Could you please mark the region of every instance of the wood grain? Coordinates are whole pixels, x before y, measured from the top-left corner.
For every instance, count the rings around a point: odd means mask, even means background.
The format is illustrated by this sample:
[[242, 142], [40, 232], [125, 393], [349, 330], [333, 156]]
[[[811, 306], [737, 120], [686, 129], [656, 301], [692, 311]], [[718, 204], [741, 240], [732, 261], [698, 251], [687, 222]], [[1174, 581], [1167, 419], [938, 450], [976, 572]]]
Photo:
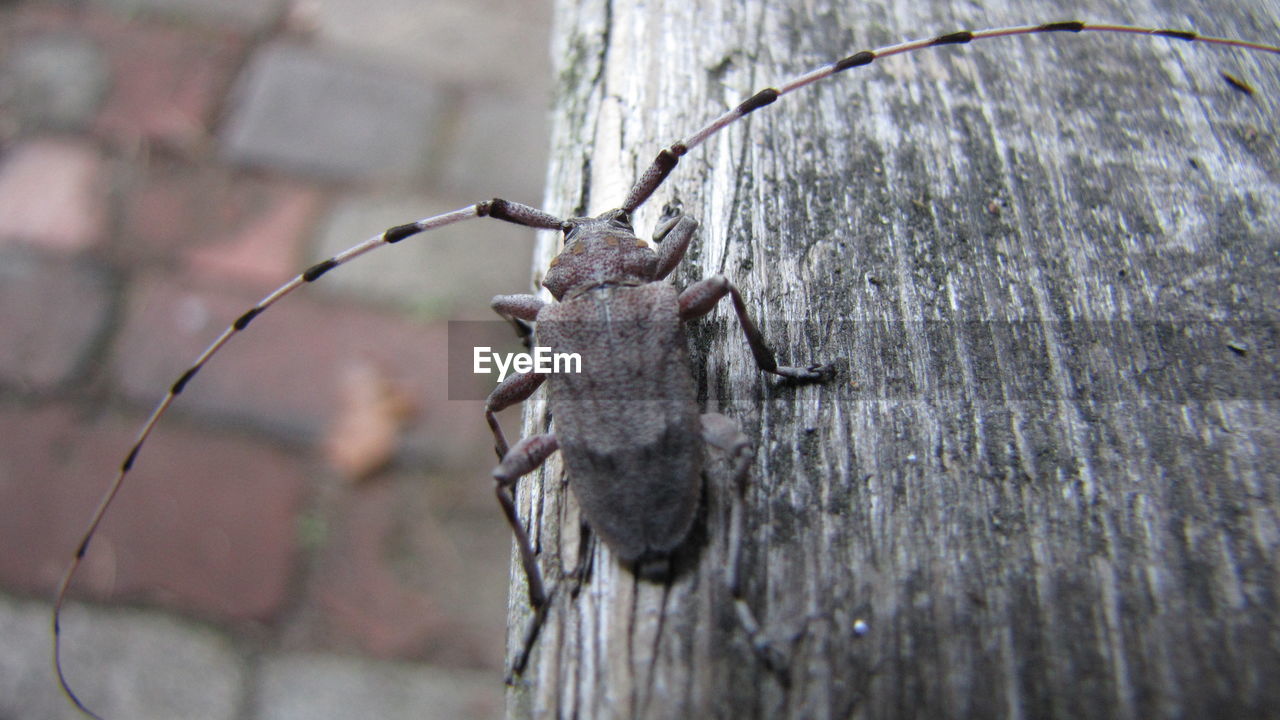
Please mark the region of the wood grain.
[[[664, 204], [677, 199], [703, 226], [675, 283], [723, 272], [739, 285], [783, 362], [838, 361], [838, 379], [821, 386], [792, 386], [758, 374], [727, 303], [690, 333], [705, 408], [735, 416], [759, 446], [746, 500], [748, 533], [742, 545], [748, 602], [790, 665], [772, 674], [753, 655], [725, 587], [731, 493], [713, 467], [690, 568], [668, 586], [635, 580], [598, 542], [585, 545], [559, 463], [521, 482], [518, 496], [551, 580], [575, 566], [584, 547], [593, 559], [591, 579], [575, 597], [561, 592], [527, 671], [509, 693], [511, 717], [1010, 717], [1259, 717], [1280, 715], [1280, 402], [1280, 145], [1275, 134], [1280, 58], [1153, 38], [1060, 34], [933, 49], [860, 68], [783, 98], [690, 153], [635, 219], [638, 233], [650, 233]], [[1280, 40], [1280, 6], [1273, 2], [1086, 2], [1067, 12], [1051, 2], [822, 2], [565, 0], [559, 3], [550, 212], [596, 214], [616, 205], [657, 151], [760, 89], [861, 49], [958, 30], [1074, 19], [1168, 26], [1274, 43]], [[510, 637], [517, 643], [528, 616], [521, 577], [513, 572]], [[524, 431], [546, 428], [545, 407], [532, 402]], [[1221, 71], [1250, 83], [1253, 96], [1229, 86]], [[547, 236], [537, 263], [544, 268], [557, 238]]]

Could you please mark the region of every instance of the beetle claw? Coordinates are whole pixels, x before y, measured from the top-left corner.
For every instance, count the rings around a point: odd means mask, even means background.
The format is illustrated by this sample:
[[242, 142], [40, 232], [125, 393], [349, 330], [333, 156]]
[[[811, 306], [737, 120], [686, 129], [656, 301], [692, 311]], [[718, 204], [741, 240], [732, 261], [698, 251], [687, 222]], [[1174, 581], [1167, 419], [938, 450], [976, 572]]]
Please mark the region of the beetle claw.
[[834, 375], [835, 365], [815, 363], [803, 368], [786, 366], [779, 366], [772, 372], [780, 376], [795, 380], [808, 382], [823, 381]]

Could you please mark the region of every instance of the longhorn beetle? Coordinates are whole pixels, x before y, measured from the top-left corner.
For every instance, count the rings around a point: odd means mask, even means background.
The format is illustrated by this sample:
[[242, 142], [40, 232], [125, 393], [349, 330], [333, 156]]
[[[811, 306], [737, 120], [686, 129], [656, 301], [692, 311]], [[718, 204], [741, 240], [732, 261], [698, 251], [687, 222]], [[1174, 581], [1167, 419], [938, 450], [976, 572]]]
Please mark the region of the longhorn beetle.
[[[1018, 35], [1092, 33], [1141, 35], [1279, 54], [1277, 45], [1200, 35], [1194, 31], [1054, 20], [1043, 24], [949, 33], [849, 54], [791, 80], [756, 92], [706, 125], [661, 150], [616, 207], [591, 217], [564, 217], [504, 199], [486, 200], [454, 211], [392, 227], [338, 255], [315, 264], [234, 319], [172, 386], [144, 424], [98, 508], [58, 589], [53, 618], [54, 656], [60, 683], [73, 702], [87, 714], [94, 715], [71, 689], [60, 662], [59, 619], [68, 588], [94, 533], [160, 418], [216, 352], [284, 296], [381, 245], [398, 243], [441, 227], [484, 217], [563, 234], [564, 247], [541, 279], [555, 303], [533, 295], [499, 296], [493, 308], [523, 329], [532, 322], [537, 341], [559, 349], [584, 349], [584, 379], [521, 373], [498, 385], [485, 407], [500, 462], [494, 473], [497, 497], [514, 533], [535, 616], [527, 636], [526, 653], [549, 604], [535, 549], [517, 512], [512, 487], [559, 448], [564, 453], [571, 483], [589, 524], [618, 558], [642, 575], [666, 576], [666, 563], [687, 537], [699, 504], [699, 472], [703, 449], [698, 437], [733, 454], [732, 476], [739, 480], [747, 469], [752, 450], [744, 435], [721, 415], [699, 416], [692, 377], [687, 371], [680, 325], [709, 311], [728, 296], [758, 366], [764, 371], [808, 382], [826, 376], [823, 366], [778, 366], [766, 338], [751, 321], [752, 310], [727, 276], [717, 276], [694, 282], [680, 292], [658, 283], [674, 271], [694, 238], [697, 223], [671, 205], [653, 232], [656, 251], [635, 236], [631, 217], [652, 197], [684, 157], [744, 117], [814, 83], [894, 56], [926, 49]], [[549, 386], [554, 430], [535, 434], [509, 446], [493, 412], [528, 398], [545, 381]], [[729, 583], [749, 631], [756, 631], [738, 587], [736, 560], [728, 569]], [[615, 487], [608, 481], [625, 476], [644, 492]], [[640, 355], [640, 344], [657, 350], [657, 358]], [[614, 384], [599, 388], [601, 377]]]

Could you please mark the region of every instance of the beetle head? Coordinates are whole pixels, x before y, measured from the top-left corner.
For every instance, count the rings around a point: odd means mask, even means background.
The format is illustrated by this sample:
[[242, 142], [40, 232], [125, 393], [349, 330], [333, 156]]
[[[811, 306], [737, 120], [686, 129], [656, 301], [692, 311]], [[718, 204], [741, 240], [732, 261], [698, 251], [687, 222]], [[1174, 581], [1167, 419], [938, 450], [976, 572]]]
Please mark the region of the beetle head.
[[573, 218], [566, 220], [562, 226], [564, 234], [563, 250], [551, 263], [542, 283], [558, 301], [594, 287], [607, 283], [628, 284], [642, 284], [652, 281], [657, 268], [657, 256], [647, 243], [636, 236], [630, 222], [629, 214], [620, 209], [606, 212], [594, 218]]

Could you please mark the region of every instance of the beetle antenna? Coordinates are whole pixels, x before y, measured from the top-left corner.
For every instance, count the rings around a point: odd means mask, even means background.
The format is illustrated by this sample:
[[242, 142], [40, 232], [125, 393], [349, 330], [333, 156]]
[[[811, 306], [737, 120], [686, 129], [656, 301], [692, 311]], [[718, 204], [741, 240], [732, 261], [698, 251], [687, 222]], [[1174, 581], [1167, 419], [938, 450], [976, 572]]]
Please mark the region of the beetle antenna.
[[80, 566], [89, 544], [138, 457], [143, 445], [169, 407], [197, 373], [231, 338], [247, 328], [252, 320], [283, 298], [304, 285], [313, 282], [334, 268], [382, 246], [392, 244], [421, 233], [480, 217], [491, 217], [520, 225], [542, 229], [561, 229], [562, 219], [528, 206], [500, 199], [494, 199], [410, 223], [392, 227], [328, 259], [313, 265], [263, 298], [241, 315], [218, 336], [173, 384], [142, 426], [110, 486], [101, 499], [67, 569], [58, 585], [52, 617], [54, 667], [62, 690], [85, 715], [101, 720], [100, 716], [91, 711], [70, 687], [62, 662], [61, 615], [70, 585]]
[[711, 136], [755, 110], [770, 104], [782, 96], [845, 70], [870, 64], [880, 58], [909, 53], [936, 46], [964, 44], [977, 40], [1055, 32], [1101, 32], [1151, 36], [1280, 54], [1280, 46], [1234, 39], [1201, 35], [1193, 31], [1107, 24], [1092, 24], [1076, 21], [1064, 21], [1036, 25], [1014, 26], [973, 31], [958, 31], [925, 39], [909, 41], [872, 50], [865, 50], [835, 61], [788, 81], [779, 88], [768, 87], [757, 92], [692, 135], [662, 150], [633, 186], [621, 208], [631, 213], [646, 201], [676, 166], [680, 157], [707, 140]]

